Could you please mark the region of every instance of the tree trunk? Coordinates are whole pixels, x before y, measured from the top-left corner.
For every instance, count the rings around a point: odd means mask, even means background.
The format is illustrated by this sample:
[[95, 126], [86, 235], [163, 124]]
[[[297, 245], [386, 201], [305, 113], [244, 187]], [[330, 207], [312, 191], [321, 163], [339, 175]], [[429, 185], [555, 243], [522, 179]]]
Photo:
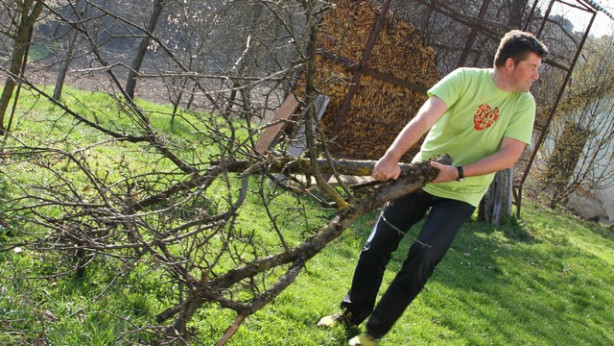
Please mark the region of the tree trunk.
[[194, 102], [195, 95], [198, 87], [198, 83], [194, 83], [191, 90], [190, 95], [187, 102], [186, 107], [187, 110], [190, 110]]
[[130, 72], [129, 72], [126, 85], [126, 93], [130, 98], [134, 98], [134, 96], [136, 85], [136, 79], [140, 70], [148, 48], [151, 39], [150, 36], [154, 31], [156, 27], [164, 7], [165, 0], [156, 0], [154, 4], [154, 9], [149, 22], [146, 35], [142, 40], [137, 51], [137, 53], [132, 63]]
[[69, 42], [69, 43], [65, 59], [61, 66], [57, 76], [54, 91], [53, 98], [56, 100], [60, 100], [67, 72], [72, 61], [74, 57], [74, 50], [79, 33], [76, 29]]
[[170, 124], [173, 125], [177, 113], [182, 99], [183, 97], [184, 91], [186, 87], [189, 80], [190, 79], [183, 79], [178, 93], [176, 97], [172, 102], [173, 106], [173, 111], [172, 111]]
[[237, 85], [237, 83], [233, 83], [233, 87], [229, 96], [229, 98], [226, 105], [225, 111], [224, 113], [226, 117], [229, 117], [231, 113], [233, 105], [235, 101], [237, 92], [235, 88]]
[[497, 173], [487, 192], [481, 202], [479, 207], [478, 216], [478, 220], [491, 223], [497, 225], [507, 216], [511, 216], [512, 194], [513, 169], [507, 169]]
[[[11, 61], [9, 71], [11, 75], [18, 76], [22, 75], [28, 49], [31, 39], [31, 35], [33, 31], [33, 27], [43, 8], [43, 1], [37, 1], [32, 8], [32, 0], [24, 0], [22, 7], [21, 19], [17, 29], [15, 39], [15, 43], [11, 57]], [[5, 132], [4, 122], [5, 114], [11, 99], [16, 83], [12, 76], [8, 76], [0, 99], [0, 136]]]

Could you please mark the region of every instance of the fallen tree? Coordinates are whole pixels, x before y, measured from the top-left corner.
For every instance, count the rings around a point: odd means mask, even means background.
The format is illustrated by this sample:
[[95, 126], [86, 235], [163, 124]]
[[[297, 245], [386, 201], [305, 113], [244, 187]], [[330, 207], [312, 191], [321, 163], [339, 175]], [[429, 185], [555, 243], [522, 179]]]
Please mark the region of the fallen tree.
[[[437, 176], [439, 170], [432, 168], [428, 161], [416, 164], [403, 164], [401, 176], [395, 181], [384, 183], [369, 184], [358, 187], [358, 197], [333, 216], [327, 224], [319, 228], [315, 234], [298, 246], [288, 249], [281, 253], [258, 259], [231, 270], [213, 279], [186, 277], [186, 281], [190, 287], [190, 296], [179, 305], [171, 308], [159, 315], [158, 321], [161, 322], [174, 314], [178, 314], [172, 326], [168, 330], [169, 336], [185, 334], [186, 324], [196, 311], [206, 302], [217, 302], [222, 306], [236, 311], [237, 315], [235, 322], [227, 331], [218, 344], [223, 345], [234, 333], [246, 317], [256, 312], [270, 302], [290, 284], [291, 284], [309, 259], [317, 254], [361, 216], [389, 201], [422, 188], [426, 183]], [[285, 272], [270, 289], [245, 302], [240, 302], [225, 298], [224, 291], [246, 279], [283, 265], [289, 265]], [[375, 162], [369, 161], [341, 161], [329, 162], [323, 159], [320, 165], [323, 173], [331, 173], [333, 169], [343, 174], [362, 175], [370, 174]], [[310, 160], [273, 160], [268, 167], [273, 172], [309, 173]], [[437, 159], [440, 163], [451, 164], [452, 160], [448, 155]], [[231, 165], [234, 170], [247, 165], [247, 161]]]
[[[297, 183], [287, 184], [289, 175], [313, 173], [309, 159], [290, 159], [283, 157], [269, 157], [261, 161], [238, 161], [213, 165], [203, 172], [187, 175], [187, 179], [158, 192], [127, 190], [125, 196], [119, 196], [118, 190], [109, 185], [102, 186], [103, 182], [82, 158], [70, 152], [29, 147], [9, 148], [7, 165], [16, 164], [22, 156], [35, 156], [39, 169], [52, 171], [60, 182], [46, 187], [30, 185], [15, 199], [5, 198], [0, 218], [4, 227], [18, 234], [23, 234], [22, 240], [2, 244], [5, 251], [19, 247], [35, 252], [52, 251], [65, 258], [57, 264], [58, 272], [52, 276], [74, 273], [83, 277], [88, 265], [100, 259], [110, 262], [118, 258], [123, 264], [116, 279], [128, 273], [139, 263], [150, 263], [151, 268], [161, 268], [179, 288], [177, 303], [158, 314], [156, 323], [166, 331], [158, 341], [162, 343], [189, 340], [188, 323], [203, 305], [213, 303], [236, 312], [236, 319], [219, 341], [221, 346], [234, 334], [244, 320], [271, 302], [292, 283], [308, 261], [320, 252], [361, 216], [391, 200], [422, 187], [439, 173], [428, 162], [402, 165], [402, 175], [396, 180], [384, 183], [372, 182], [349, 187], [352, 192], [342, 205], [332, 203], [326, 205], [337, 210], [328, 216], [329, 220], [303, 239], [292, 244], [279, 234], [280, 251], [259, 248], [257, 236], [241, 239], [239, 218], [247, 197], [251, 180], [259, 176], [263, 177], [261, 188], [272, 183], [301, 200], [311, 195], [305, 187], [297, 189]], [[179, 217], [177, 211], [199, 201], [198, 196], [204, 193], [210, 194], [216, 191], [212, 186], [217, 181], [231, 179], [235, 175], [239, 188], [235, 199], [229, 199], [226, 207], [215, 212]], [[363, 176], [371, 174], [374, 161], [328, 160], [319, 161], [320, 174], [335, 173]], [[75, 185], [74, 175], [55, 168], [59, 165], [67, 166], [72, 162], [95, 184], [96, 198]], [[24, 234], [22, 230], [29, 228], [28, 224], [41, 226], [45, 232]], [[237, 246], [250, 247], [242, 255], [233, 251]], [[263, 208], [273, 208], [272, 201], [265, 201]], [[451, 163], [448, 156], [437, 159], [443, 163]], [[257, 254], [249, 259], [244, 254], [250, 252]], [[10, 179], [9, 172], [3, 169], [4, 177]], [[63, 211], [59, 213], [49, 211], [50, 207]], [[136, 179], [125, 187], [134, 187]], [[258, 288], [252, 283], [263, 283], [267, 282]], [[271, 217], [270, 222], [275, 225], [276, 217]], [[235, 263], [229, 269], [228, 261]], [[216, 243], [215, 237], [224, 239]], [[170, 216], [173, 220], [163, 221]]]

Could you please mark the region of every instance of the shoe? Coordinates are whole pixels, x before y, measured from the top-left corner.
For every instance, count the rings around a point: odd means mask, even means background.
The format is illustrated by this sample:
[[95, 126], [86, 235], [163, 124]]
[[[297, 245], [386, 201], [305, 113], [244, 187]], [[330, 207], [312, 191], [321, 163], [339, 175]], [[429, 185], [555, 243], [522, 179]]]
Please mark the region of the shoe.
[[378, 340], [366, 333], [361, 333], [353, 338], [349, 340], [348, 346], [374, 346], [378, 344]]
[[317, 324], [318, 327], [331, 328], [339, 324], [342, 324], [346, 326], [352, 326], [353, 324], [351, 318], [351, 313], [346, 310], [327, 316], [321, 318]]

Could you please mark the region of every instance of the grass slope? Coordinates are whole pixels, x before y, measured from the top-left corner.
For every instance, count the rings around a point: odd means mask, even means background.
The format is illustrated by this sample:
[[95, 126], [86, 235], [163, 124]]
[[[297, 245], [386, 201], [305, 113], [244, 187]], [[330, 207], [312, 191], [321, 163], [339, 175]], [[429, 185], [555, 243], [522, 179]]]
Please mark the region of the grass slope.
[[[423, 291], [380, 344], [388, 345], [614, 345], [614, 311], [611, 307], [614, 297], [614, 231], [602, 225], [585, 222], [562, 210], [551, 210], [525, 199], [521, 222], [511, 219], [499, 227], [471, 221], [464, 226], [449, 252]], [[157, 314], [170, 305], [175, 287], [145, 262], [131, 273], [120, 278], [110, 287], [119, 267], [111, 261], [95, 262], [82, 280], [71, 277], [35, 279], [53, 272], [56, 259], [53, 253], [33, 253], [26, 251], [0, 252], [0, 344], [30, 344], [42, 339], [54, 345], [99, 345], [148, 343], [149, 335], [133, 331], [151, 324]], [[249, 318], [230, 341], [229, 345], [344, 345], [357, 330], [347, 331], [340, 327], [325, 331], [314, 326], [321, 316], [335, 312], [349, 285], [358, 254], [372, 227], [375, 213], [358, 221], [322, 253], [314, 258], [292, 286], [270, 305]], [[15, 128], [15, 135], [48, 138], [56, 133], [71, 137], [73, 145], [82, 147], [87, 139], [100, 140], [92, 131], [78, 126], [67, 135], [62, 123], [72, 121], [42, 101], [24, 97], [23, 108]], [[191, 326], [197, 333], [194, 345], [213, 345], [235, 316], [211, 304], [198, 313]], [[71, 90], [85, 107], [99, 109], [100, 119], [104, 122], [105, 98], [99, 95]], [[404, 259], [411, 239], [405, 239], [390, 263], [381, 290], [385, 289]], [[116, 149], [110, 146], [94, 152], [102, 163], [110, 159]], [[23, 172], [11, 171], [14, 179], [26, 179], [37, 175], [25, 168]], [[257, 198], [253, 198], [248, 210], [254, 220], [258, 220]], [[133, 160], [134, 169], [145, 169], [153, 162]], [[321, 221], [322, 210], [314, 208], [312, 223]], [[266, 232], [266, 224], [253, 223], [254, 232]], [[11, 190], [5, 181], [0, 181], [0, 195]], [[0, 245], [12, 236], [0, 229]], [[160, 131], [177, 132], [160, 124]], [[291, 233], [293, 221], [285, 223]], [[415, 237], [417, 229], [413, 229], [408, 238]], [[60, 127], [53, 131], [49, 124]]]
[[[509, 220], [507, 225], [495, 226], [474, 222], [466, 223], [449, 252], [425, 288], [381, 343], [388, 345], [614, 345], [614, 310], [610, 307], [614, 297], [614, 232], [604, 226], [580, 220], [566, 212], [548, 209], [528, 200], [524, 206], [521, 223]], [[265, 344], [280, 345], [342, 345], [352, 333], [337, 327], [329, 331], [318, 330], [314, 325], [322, 314], [335, 312], [348, 287], [359, 250], [369, 231], [371, 221], [347, 231], [341, 239], [310, 263], [308, 270], [279, 300], [249, 320], [233, 341], [233, 345]], [[386, 287], [403, 262], [410, 241], [406, 239], [391, 261], [382, 288]]]

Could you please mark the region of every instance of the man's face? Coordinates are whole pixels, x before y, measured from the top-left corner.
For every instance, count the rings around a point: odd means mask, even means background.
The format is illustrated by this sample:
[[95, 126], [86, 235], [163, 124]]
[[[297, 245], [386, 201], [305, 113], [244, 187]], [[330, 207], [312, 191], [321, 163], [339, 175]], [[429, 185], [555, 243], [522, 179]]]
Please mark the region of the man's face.
[[510, 57], [511, 62], [508, 67], [510, 72], [513, 85], [517, 92], [527, 92], [530, 90], [532, 83], [536, 81], [539, 77], [539, 69], [543, 60], [536, 54], [530, 51], [525, 59], [516, 64]]

